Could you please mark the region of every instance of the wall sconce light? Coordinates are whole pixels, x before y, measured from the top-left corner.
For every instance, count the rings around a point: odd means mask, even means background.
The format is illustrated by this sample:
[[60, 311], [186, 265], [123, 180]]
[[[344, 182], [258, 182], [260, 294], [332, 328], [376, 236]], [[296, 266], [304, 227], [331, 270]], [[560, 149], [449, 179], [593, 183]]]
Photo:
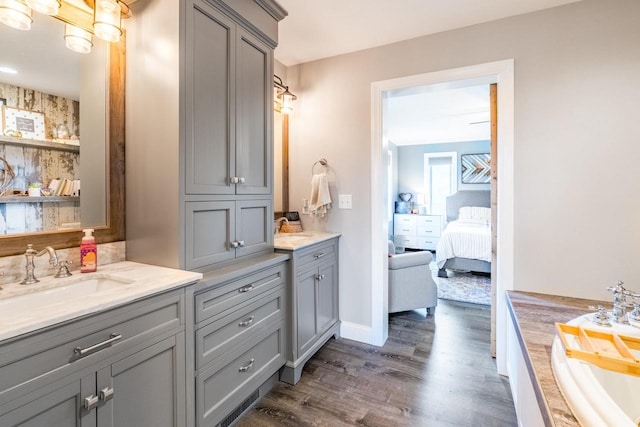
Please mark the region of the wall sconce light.
[[[30, 30], [32, 21], [32, 9], [38, 12], [53, 16], [65, 22], [65, 44], [69, 49], [81, 53], [89, 53], [92, 46], [92, 34], [108, 42], [115, 43], [119, 42], [122, 33], [121, 19], [131, 17], [131, 12], [127, 4], [120, 0], [83, 0], [87, 8], [80, 8], [76, 5], [63, 0], [0, 0], [0, 22], [13, 28], [23, 30]], [[68, 22], [77, 23], [75, 19], [79, 19], [80, 25], [72, 25]]]
[[292, 103], [298, 98], [294, 94], [289, 91], [288, 86], [284, 86], [282, 79], [278, 76], [274, 74], [274, 87], [276, 91], [276, 99], [281, 102], [281, 109], [280, 111], [284, 114], [289, 114], [293, 111], [293, 107]]

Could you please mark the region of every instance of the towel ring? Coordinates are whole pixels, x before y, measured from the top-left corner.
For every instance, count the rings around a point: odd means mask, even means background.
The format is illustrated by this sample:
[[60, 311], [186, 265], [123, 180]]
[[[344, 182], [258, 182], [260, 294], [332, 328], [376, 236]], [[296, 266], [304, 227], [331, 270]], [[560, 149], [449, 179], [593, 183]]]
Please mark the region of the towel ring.
[[325, 158], [321, 158], [321, 159], [315, 162], [312, 167], [312, 175], [315, 175], [314, 170], [317, 165], [319, 165], [323, 167], [325, 172], [328, 171], [328, 163], [326, 159]]

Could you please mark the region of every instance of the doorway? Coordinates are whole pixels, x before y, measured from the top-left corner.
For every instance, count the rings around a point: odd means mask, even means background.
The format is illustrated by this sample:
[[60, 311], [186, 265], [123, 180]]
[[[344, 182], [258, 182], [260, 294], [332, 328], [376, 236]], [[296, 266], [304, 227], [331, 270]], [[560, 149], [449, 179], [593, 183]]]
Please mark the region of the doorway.
[[[513, 191], [513, 176], [514, 66], [513, 60], [506, 60], [466, 67], [435, 72], [372, 83], [372, 102], [371, 191], [372, 199], [371, 220], [372, 242], [371, 254], [372, 276], [372, 336], [374, 344], [381, 345], [385, 342], [388, 335], [388, 294], [386, 237], [389, 233], [387, 220], [389, 202], [387, 194], [378, 190], [388, 186], [387, 165], [388, 141], [386, 137], [382, 119], [385, 106], [385, 92], [424, 85], [443, 84], [453, 86], [461, 84], [488, 84], [495, 83], [499, 84], [498, 99], [498, 147], [497, 151], [498, 165], [498, 176], [497, 197], [500, 202], [497, 211], [498, 224], [497, 244], [500, 249], [497, 257], [494, 277], [496, 301], [495, 302], [496, 316], [491, 328], [495, 331], [497, 364], [499, 373], [506, 375], [506, 305], [504, 299], [504, 292], [513, 288]], [[379, 226], [383, 226], [382, 233]]]

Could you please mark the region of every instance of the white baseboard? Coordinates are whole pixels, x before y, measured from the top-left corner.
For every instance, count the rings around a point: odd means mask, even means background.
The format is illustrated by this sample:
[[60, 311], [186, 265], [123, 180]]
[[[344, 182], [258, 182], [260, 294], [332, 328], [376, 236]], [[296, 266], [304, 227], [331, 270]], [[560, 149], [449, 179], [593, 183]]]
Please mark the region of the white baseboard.
[[379, 346], [383, 344], [376, 343], [373, 334], [373, 329], [369, 326], [342, 321], [341, 324], [341, 328], [340, 332], [341, 338], [344, 338], [364, 343]]

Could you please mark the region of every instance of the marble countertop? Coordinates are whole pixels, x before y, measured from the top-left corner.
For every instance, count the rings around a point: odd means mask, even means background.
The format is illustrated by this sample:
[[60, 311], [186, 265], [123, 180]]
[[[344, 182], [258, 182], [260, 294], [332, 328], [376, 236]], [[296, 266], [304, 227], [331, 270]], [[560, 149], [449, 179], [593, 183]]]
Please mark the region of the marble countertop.
[[[137, 300], [160, 292], [178, 288], [197, 281], [202, 278], [203, 274], [132, 262], [124, 261], [100, 266], [96, 273], [82, 273], [73, 270], [73, 276], [66, 278], [55, 278], [51, 276], [40, 278], [40, 282], [32, 285], [21, 285], [17, 283], [4, 284], [0, 293], [0, 341], [85, 315], [95, 313]], [[75, 285], [82, 291], [83, 281], [88, 286], [91, 279], [119, 280], [123, 283], [93, 289], [83, 292], [75, 290], [71, 293], [64, 291], [65, 287]], [[29, 297], [39, 296], [39, 305], [29, 303]], [[13, 304], [23, 304], [22, 308]]]
[[341, 236], [341, 233], [307, 231], [300, 233], [279, 233], [274, 236], [274, 249], [294, 251], [317, 243]]
[[526, 349], [525, 361], [530, 372], [535, 378], [532, 382], [539, 401], [542, 399], [541, 411], [545, 411], [555, 427], [579, 427], [580, 424], [573, 415], [555, 381], [551, 363], [551, 352], [555, 331], [554, 322], [566, 323], [570, 320], [593, 311], [588, 309], [588, 306], [611, 305], [606, 302], [567, 297], [516, 291], [507, 291], [507, 300], [510, 314], [517, 327], [517, 332]]

